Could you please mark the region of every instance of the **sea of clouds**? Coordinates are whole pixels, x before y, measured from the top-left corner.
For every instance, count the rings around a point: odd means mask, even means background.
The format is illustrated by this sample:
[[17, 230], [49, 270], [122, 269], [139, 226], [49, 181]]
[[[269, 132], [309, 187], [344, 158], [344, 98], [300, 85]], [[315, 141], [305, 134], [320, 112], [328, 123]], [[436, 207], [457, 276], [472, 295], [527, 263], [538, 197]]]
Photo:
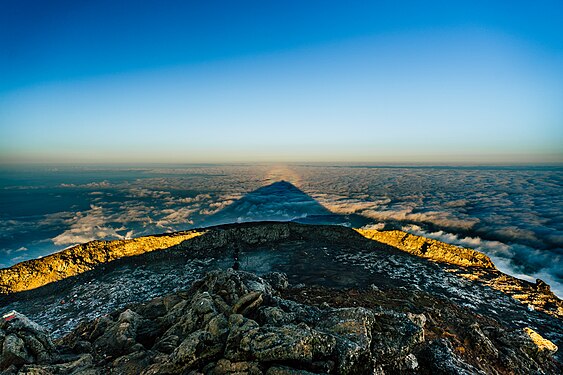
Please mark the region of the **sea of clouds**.
[[[37, 174], [36, 179], [7, 174], [0, 178], [0, 229], [0, 267], [6, 267], [23, 260], [42, 256], [75, 244], [97, 239], [123, 239], [149, 234], [168, 232], [214, 224], [209, 218], [221, 217], [221, 222], [229, 221], [235, 222], [265, 219], [289, 220], [319, 213], [311, 198], [333, 213], [344, 215], [359, 215], [368, 219], [371, 225], [394, 227], [457, 245], [474, 248], [489, 255], [501, 270], [529, 280], [540, 278], [548, 282], [559, 296], [563, 295], [563, 168], [396, 167], [295, 165], [287, 166], [228, 166], [209, 166], [107, 169], [95, 168], [64, 170], [58, 169], [24, 172]], [[290, 181], [304, 193], [304, 198], [292, 190], [286, 197], [284, 191], [275, 191], [275, 200], [268, 190], [256, 190], [280, 180]]]

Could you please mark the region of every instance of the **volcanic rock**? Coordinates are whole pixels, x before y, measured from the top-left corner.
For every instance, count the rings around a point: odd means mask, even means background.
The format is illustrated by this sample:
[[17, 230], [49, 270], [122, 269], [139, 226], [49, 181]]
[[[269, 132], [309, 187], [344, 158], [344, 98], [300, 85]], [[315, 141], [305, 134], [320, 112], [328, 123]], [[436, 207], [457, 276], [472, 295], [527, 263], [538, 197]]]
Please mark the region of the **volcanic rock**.
[[[16, 280], [13, 269], [0, 273], [0, 280], [7, 288], [0, 302], [3, 312], [20, 311], [0, 322], [1, 371], [8, 374], [176, 374], [180, 373], [229, 374], [237, 373], [296, 374], [425, 374], [444, 373], [551, 374], [562, 373], [559, 347], [562, 343], [561, 302], [543, 282], [531, 283], [505, 275], [472, 250], [437, 244], [424, 247], [425, 254], [445, 252], [441, 259], [432, 259], [367, 237], [349, 228], [288, 223], [252, 223], [161, 236], [175, 238], [167, 249], [151, 249], [150, 240], [132, 242], [120, 258], [86, 267], [87, 272], [75, 272], [84, 259], [96, 259], [95, 251], [107, 254], [107, 244], [91, 243], [55, 257], [17, 265], [25, 277]], [[51, 269], [70, 270], [69, 277], [53, 282]], [[34, 286], [48, 283], [32, 290], [14, 292], [31, 285], [29, 275], [37, 276]], [[235, 253], [244, 272], [232, 269]], [[180, 239], [196, 232], [202, 234], [186, 239]], [[427, 243], [414, 239], [405, 243]]]
[[[426, 315], [411, 312], [405, 313], [387, 308], [314, 306], [286, 299], [281, 294], [285, 289], [276, 289], [263, 278], [251, 273], [229, 269], [225, 271], [213, 271], [194, 283], [191, 289], [149, 301], [82, 324], [68, 335], [53, 343], [43, 329], [19, 313], [16, 318], [2, 324], [3, 345], [2, 368], [12, 374], [176, 374], [185, 373], [230, 374], [242, 373], [255, 374], [385, 374], [405, 373], [476, 374], [485, 372], [462, 358], [446, 338], [427, 339], [425, 335]], [[551, 359], [555, 346], [533, 331], [519, 332], [500, 328], [486, 333], [474, 322], [467, 337], [474, 337], [470, 345], [481, 346], [486, 354], [499, 357], [499, 353], [514, 361], [504, 363], [497, 373], [553, 372], [561, 368]]]

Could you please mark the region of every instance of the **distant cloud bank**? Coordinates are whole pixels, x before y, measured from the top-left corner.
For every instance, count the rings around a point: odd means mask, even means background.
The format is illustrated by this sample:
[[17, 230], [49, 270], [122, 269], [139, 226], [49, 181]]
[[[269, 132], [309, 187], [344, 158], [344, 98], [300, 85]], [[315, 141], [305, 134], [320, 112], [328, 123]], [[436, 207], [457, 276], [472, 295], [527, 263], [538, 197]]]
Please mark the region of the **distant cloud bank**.
[[[37, 206], [37, 214], [0, 215], [0, 265], [7, 266], [19, 261], [44, 255], [71, 245], [98, 239], [123, 239], [143, 235], [181, 230], [215, 223], [209, 218], [217, 218], [216, 223], [268, 219], [288, 220], [331, 212], [344, 215], [356, 214], [366, 218], [376, 227], [391, 226], [453, 244], [474, 248], [491, 256], [500, 269], [526, 279], [542, 278], [551, 284], [558, 295], [563, 295], [563, 193], [563, 170], [556, 168], [387, 168], [328, 166], [300, 166], [280, 167], [244, 166], [212, 166], [140, 169], [127, 178], [115, 172], [109, 178], [101, 171], [98, 178], [80, 182], [60, 181], [54, 186], [6, 184], [2, 191], [23, 199], [42, 198], [24, 203]], [[258, 190], [261, 194], [251, 193], [282, 178], [293, 183], [303, 192], [288, 190]], [[50, 212], [40, 214], [45, 200], [43, 193], [49, 192]]]

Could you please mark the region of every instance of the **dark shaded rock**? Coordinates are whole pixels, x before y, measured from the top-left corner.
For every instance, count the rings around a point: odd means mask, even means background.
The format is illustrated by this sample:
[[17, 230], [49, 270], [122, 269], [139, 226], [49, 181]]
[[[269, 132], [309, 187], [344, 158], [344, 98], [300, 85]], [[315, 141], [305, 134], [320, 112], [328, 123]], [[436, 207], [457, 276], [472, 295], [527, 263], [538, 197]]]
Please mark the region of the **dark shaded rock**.
[[2, 351], [0, 363], [0, 368], [6, 368], [12, 365], [16, 365], [16, 366], [35, 362], [34, 361], [33, 358], [26, 348], [23, 340], [19, 337], [14, 334], [9, 334], [4, 338], [2, 346]]
[[430, 371], [430, 373], [438, 375], [463, 375], [486, 374], [480, 370], [465, 362], [453, 352], [451, 346], [447, 340], [441, 339], [433, 342], [420, 353], [420, 360]]
[[338, 369], [339, 373], [346, 374], [361, 373], [368, 372], [375, 367], [375, 362], [370, 349], [372, 341], [372, 331], [375, 320], [375, 316], [372, 311], [362, 308], [348, 308], [344, 309], [331, 310], [321, 316], [321, 321], [318, 327], [323, 330], [342, 338], [338, 343], [337, 347]]
[[99, 351], [110, 352], [114, 355], [126, 354], [135, 351], [139, 349], [138, 344], [136, 339], [137, 335], [137, 330], [141, 323], [142, 317], [138, 314], [131, 310], [127, 309], [119, 315], [119, 317], [116, 322], [109, 323], [103, 334], [94, 341], [95, 350]]
[[277, 326], [294, 322], [297, 316], [293, 313], [284, 311], [278, 307], [266, 307], [261, 309], [258, 315], [258, 321], [264, 324], [276, 325]]
[[[93, 368], [93, 357], [89, 354], [84, 354], [72, 361], [60, 364], [46, 365], [25, 365], [19, 370], [18, 375], [22, 374], [37, 375], [70, 374], [93, 375], [99, 374], [99, 371]], [[123, 371], [119, 373], [125, 374]]]
[[472, 340], [472, 344], [476, 351], [482, 353], [483, 356], [494, 358], [499, 358], [499, 352], [493, 343], [481, 329], [478, 323], [474, 323], [470, 325], [468, 332]]
[[269, 278], [282, 285], [280, 289], [273, 287], [267, 280], [252, 273], [230, 270], [210, 272], [187, 290], [178, 292], [127, 308], [79, 325], [73, 332], [53, 343], [46, 332], [23, 316], [18, 320], [2, 323], [0, 335], [3, 350], [0, 362], [7, 373], [36, 374], [264, 374], [479, 374], [486, 373], [509, 374], [556, 373], [560, 367], [553, 359], [556, 346], [532, 330], [512, 330], [422, 293], [377, 290], [371, 289], [366, 291], [314, 288], [286, 288], [283, 274]]
[[264, 299], [262, 292], [253, 291], [244, 295], [233, 305], [232, 310], [233, 313], [239, 313], [243, 315], [247, 315], [251, 313], [255, 310], [262, 304]]
[[295, 369], [285, 366], [272, 366], [267, 370], [266, 375], [314, 375], [316, 374], [308, 371]]
[[166, 303], [166, 301], [169, 301], [173, 298], [164, 299], [166, 298], [157, 298], [141, 305], [135, 311], [140, 314], [147, 319], [155, 319], [165, 315], [169, 309], [171, 307], [180, 302], [181, 298], [177, 297], [173, 303]]
[[387, 364], [403, 358], [409, 354], [417, 344], [424, 342], [424, 332], [422, 328], [414, 323], [404, 314], [391, 311], [385, 311], [376, 314], [376, 317], [372, 334], [373, 336], [372, 351], [377, 363]]
[[207, 331], [199, 330], [192, 333], [185, 339], [182, 342], [171, 355], [170, 361], [181, 368], [191, 368], [198, 364], [204, 364], [211, 359], [222, 353], [222, 344], [217, 341], [215, 337]]
[[232, 314], [229, 318], [229, 333], [226, 342], [226, 346], [224, 354], [224, 357], [232, 361], [243, 361], [251, 358], [249, 354], [241, 348], [241, 342], [248, 334], [257, 332], [260, 327], [258, 323], [253, 320], [246, 318], [239, 314]]
[[260, 375], [263, 373], [262, 371], [256, 362], [232, 362], [224, 358], [219, 360], [209, 372], [210, 374], [215, 375], [232, 375], [237, 374]]
[[113, 373], [124, 375], [137, 375], [139, 374], [152, 363], [153, 356], [152, 353], [140, 350], [119, 357], [111, 362], [111, 368]]
[[239, 346], [242, 351], [261, 362], [284, 361], [293, 361], [297, 362], [310, 363], [315, 359], [321, 359], [330, 356], [334, 351], [336, 343], [336, 339], [332, 336], [322, 332], [312, 329], [302, 322], [300, 325], [287, 324], [280, 327], [270, 326], [264, 326], [250, 332], [241, 339]]
[[160, 325], [156, 321], [148, 319], [142, 319], [137, 329], [136, 334], [136, 341], [145, 347], [145, 348], [150, 349], [154, 344], [156, 340], [162, 332]]
[[30, 320], [25, 316], [15, 311], [6, 314], [0, 325], [0, 343], [1, 347], [0, 362], [0, 369], [6, 369], [13, 365], [20, 366], [24, 364], [41, 363], [49, 363], [57, 359], [56, 349], [51, 339], [45, 329]]
[[284, 274], [279, 272], [272, 272], [263, 276], [263, 279], [267, 281], [272, 287], [273, 288], [279, 291], [280, 290], [284, 290], [288, 288], [289, 286], [289, 282], [287, 277], [288, 276]]
[[160, 352], [168, 354], [171, 354], [178, 345], [180, 341], [179, 337], [175, 335], [168, 335], [163, 337], [154, 345], [153, 349]]
[[74, 344], [71, 349], [72, 352], [77, 354], [84, 353], [88, 353], [92, 351], [92, 344], [88, 341], [83, 340], [79, 340], [74, 343]]

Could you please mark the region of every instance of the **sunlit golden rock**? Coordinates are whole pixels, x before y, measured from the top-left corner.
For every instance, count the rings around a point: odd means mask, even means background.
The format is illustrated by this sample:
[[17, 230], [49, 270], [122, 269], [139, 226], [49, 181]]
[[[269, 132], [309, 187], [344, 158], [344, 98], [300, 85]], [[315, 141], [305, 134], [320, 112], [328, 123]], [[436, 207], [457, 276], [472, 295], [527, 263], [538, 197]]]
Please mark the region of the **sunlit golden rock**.
[[387, 231], [381, 231], [370, 229], [357, 229], [358, 233], [365, 237], [394, 247], [417, 256], [439, 262], [456, 265], [464, 267], [478, 267], [496, 269], [490, 258], [484, 254], [474, 250], [447, 244], [439, 241], [410, 234], [399, 230]]
[[0, 295], [29, 290], [91, 270], [98, 265], [110, 262], [114, 260], [172, 247], [185, 241], [201, 235], [205, 231], [190, 231], [164, 235], [146, 236], [128, 240], [104, 241], [93, 241], [66, 249], [42, 258], [25, 261], [5, 269], [0, 269]]
[[548, 351], [546, 352], [554, 353], [559, 349], [554, 343], [549, 340], [544, 338], [539, 334], [529, 327], [525, 327], [524, 331], [530, 338], [537, 347], [538, 351], [541, 352]]

